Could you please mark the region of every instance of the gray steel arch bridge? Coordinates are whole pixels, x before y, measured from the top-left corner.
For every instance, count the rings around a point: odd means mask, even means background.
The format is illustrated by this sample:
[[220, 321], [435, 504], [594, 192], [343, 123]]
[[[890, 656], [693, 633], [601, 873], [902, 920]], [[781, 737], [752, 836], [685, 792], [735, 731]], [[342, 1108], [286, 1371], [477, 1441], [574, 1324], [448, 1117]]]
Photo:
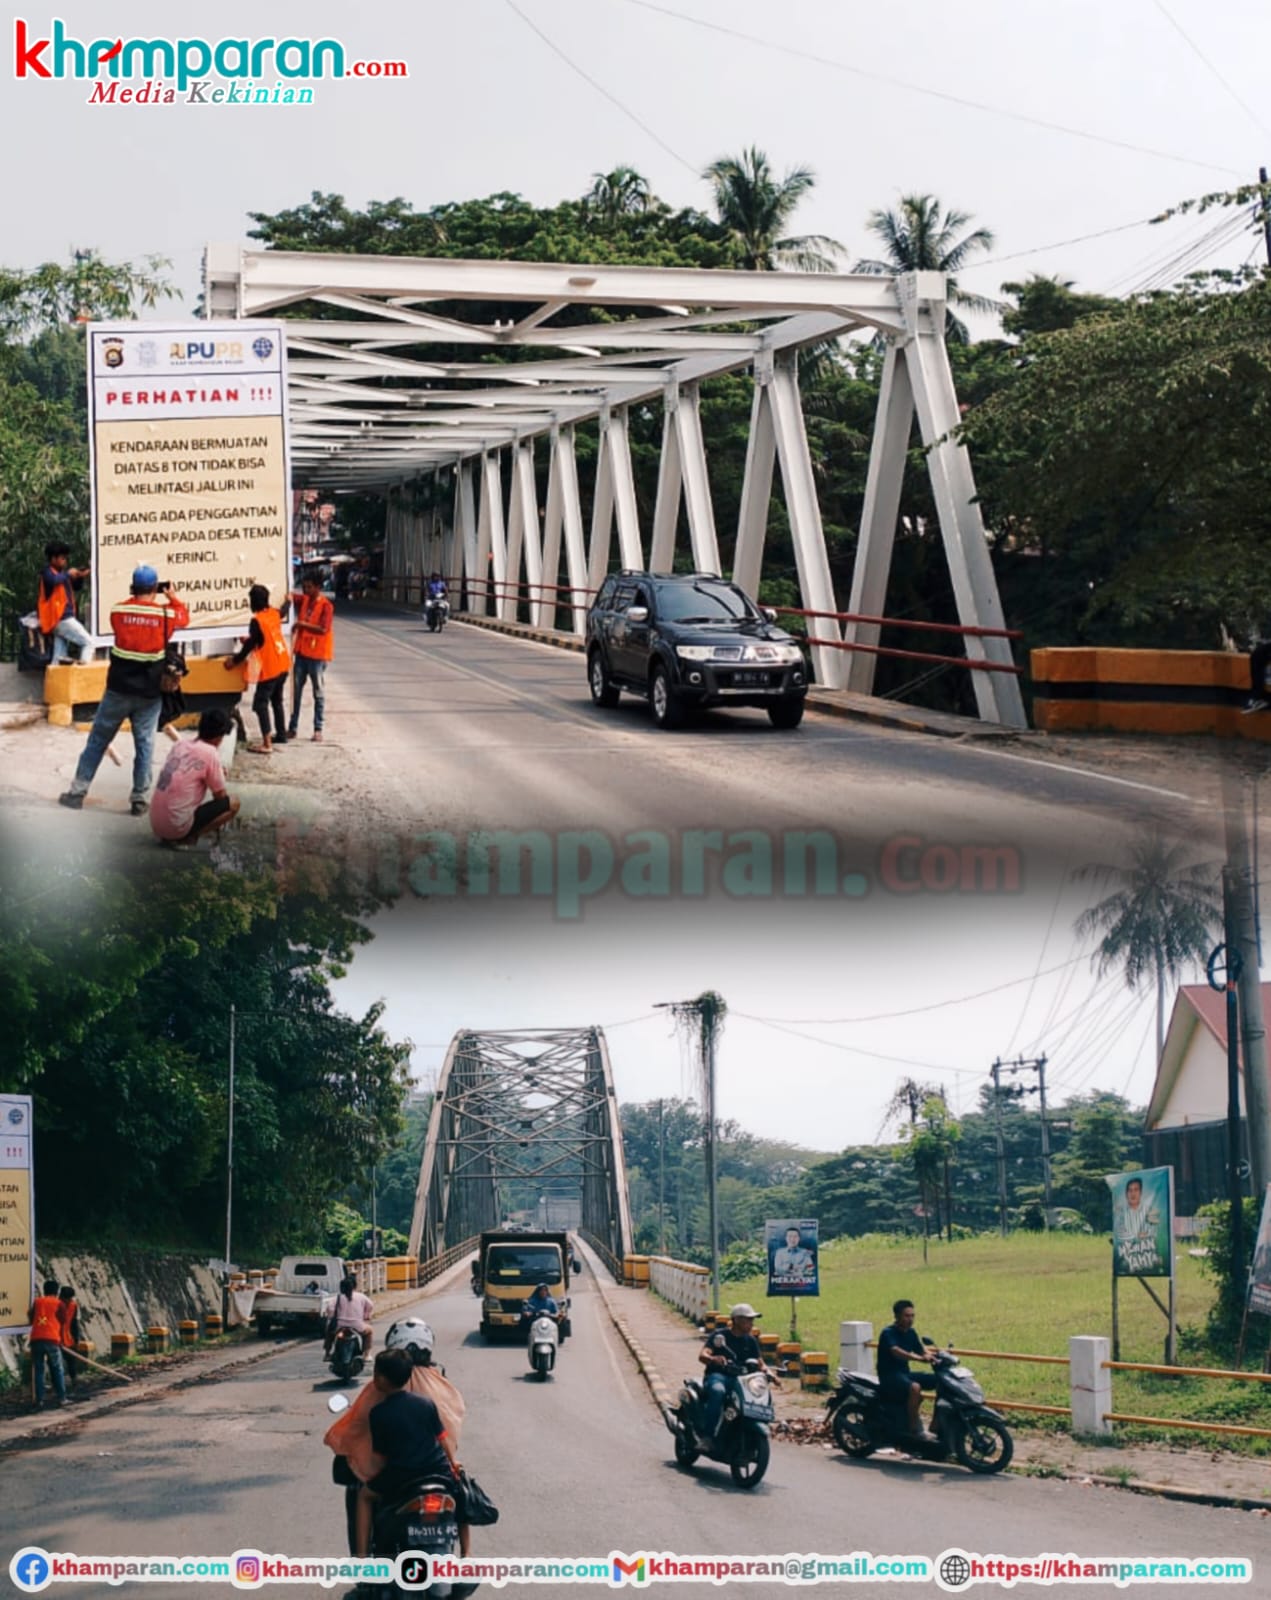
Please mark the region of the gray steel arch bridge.
[[548, 1213], [577, 1215], [579, 1229], [613, 1264], [632, 1248], [630, 1214], [617, 1100], [605, 1037], [597, 1026], [571, 1029], [459, 1031], [451, 1041], [437, 1086], [422, 1159], [409, 1244], [409, 1253], [427, 1261], [498, 1225], [508, 1212], [547, 1202]]

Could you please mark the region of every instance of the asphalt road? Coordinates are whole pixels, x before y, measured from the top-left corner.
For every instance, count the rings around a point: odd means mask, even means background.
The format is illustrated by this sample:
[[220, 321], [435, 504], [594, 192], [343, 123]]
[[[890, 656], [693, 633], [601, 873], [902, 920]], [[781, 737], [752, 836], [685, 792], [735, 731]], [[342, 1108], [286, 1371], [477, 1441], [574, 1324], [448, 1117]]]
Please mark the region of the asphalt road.
[[[670, 1440], [586, 1272], [575, 1285], [574, 1334], [547, 1384], [530, 1379], [523, 1345], [483, 1346], [476, 1332], [477, 1304], [462, 1283], [413, 1307], [435, 1325], [441, 1359], [468, 1402], [461, 1457], [501, 1508], [498, 1526], [473, 1531], [474, 1554], [576, 1557], [642, 1550], [686, 1555], [786, 1553], [937, 1555], [950, 1548], [1018, 1556], [1049, 1552], [1096, 1556], [1249, 1556], [1271, 1570], [1271, 1526], [1254, 1514], [1171, 1503], [1029, 1477], [979, 1480], [957, 1468], [854, 1463], [818, 1448], [776, 1444], [768, 1477], [755, 1492], [738, 1491], [723, 1467], [675, 1468]], [[243, 1371], [81, 1424], [76, 1433], [4, 1458], [4, 1560], [21, 1543], [79, 1555], [228, 1555], [243, 1547], [287, 1555], [336, 1556], [344, 1553], [341, 1492], [330, 1483], [330, 1455], [321, 1443], [332, 1386], [316, 1345], [284, 1346], [276, 1356]], [[756, 1582], [740, 1591], [759, 1600], [789, 1595], [783, 1584]], [[539, 1599], [553, 1590], [520, 1584], [500, 1592]], [[121, 1591], [86, 1583], [74, 1589], [87, 1599]], [[173, 1596], [220, 1592], [221, 1585], [173, 1588]], [[1081, 1588], [1101, 1600], [1119, 1592], [1110, 1584]], [[146, 1594], [164, 1600], [164, 1585], [148, 1585]], [[331, 1592], [292, 1587], [291, 1595]], [[938, 1592], [925, 1583], [903, 1590]]]

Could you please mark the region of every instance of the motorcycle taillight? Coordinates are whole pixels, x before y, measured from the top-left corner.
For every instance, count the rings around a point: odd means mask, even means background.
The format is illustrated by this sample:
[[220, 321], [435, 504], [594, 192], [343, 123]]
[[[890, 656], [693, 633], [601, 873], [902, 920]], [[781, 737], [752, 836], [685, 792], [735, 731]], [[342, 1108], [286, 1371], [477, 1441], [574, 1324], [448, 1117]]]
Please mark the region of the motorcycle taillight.
[[434, 1516], [455, 1511], [456, 1503], [452, 1496], [436, 1493], [428, 1493], [409, 1503], [404, 1509]]

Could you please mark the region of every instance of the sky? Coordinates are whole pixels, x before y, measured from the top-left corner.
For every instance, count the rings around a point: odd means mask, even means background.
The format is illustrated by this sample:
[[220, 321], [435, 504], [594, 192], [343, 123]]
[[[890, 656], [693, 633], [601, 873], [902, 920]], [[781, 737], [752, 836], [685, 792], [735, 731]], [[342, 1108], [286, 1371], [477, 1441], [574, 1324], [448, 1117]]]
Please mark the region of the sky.
[[[296, 206], [316, 190], [340, 192], [354, 206], [402, 195], [418, 207], [511, 189], [545, 205], [584, 192], [594, 172], [632, 164], [671, 205], [708, 205], [700, 170], [715, 157], [758, 144], [779, 170], [807, 163], [819, 180], [795, 227], [840, 239], [854, 259], [872, 253], [864, 219], [909, 192], [931, 192], [995, 230], [996, 246], [963, 280], [985, 294], [1030, 271], [1062, 274], [1092, 292], [1138, 288], [1196, 244], [1195, 265], [1235, 265], [1261, 250], [1253, 235], [1205, 243], [1222, 213], [1149, 227], [1145, 220], [1189, 197], [1254, 179], [1271, 154], [1271, 121], [1258, 80], [1271, 43], [1271, 12], [1254, 0], [1064, 0], [1044, 6], [1009, 0], [910, 0], [903, 8], [843, 0], [787, 0], [778, 13], [762, 0], [477, 0], [396, 8], [278, 0], [267, 9], [230, 0], [211, 11], [182, 13], [212, 39], [286, 34], [340, 39], [351, 60], [405, 60], [407, 80], [321, 83], [311, 106], [89, 106], [84, 82], [13, 79], [11, 23], [0, 73], [0, 147], [29, 154], [4, 164], [2, 265], [22, 268], [87, 247], [114, 259], [163, 254], [192, 307], [205, 241], [246, 241], [247, 212]], [[172, 30], [172, 6], [112, 0], [107, 28], [101, 6], [66, 0], [54, 9], [75, 36], [162, 37]], [[20, 13], [39, 37], [52, 13], [32, 8]]]
[[759, 1134], [825, 1151], [878, 1140], [887, 1102], [902, 1077], [942, 1084], [955, 1111], [973, 1110], [993, 1060], [1047, 1055], [1049, 1104], [1098, 1088], [1123, 1093], [1133, 1104], [1146, 1105], [1154, 1079], [1153, 1002], [1128, 990], [1118, 972], [1099, 979], [1071, 924], [1098, 892], [1070, 879], [1055, 891], [1021, 900], [818, 908], [814, 901], [791, 905], [602, 906], [578, 922], [553, 922], [534, 904], [402, 901], [374, 921], [375, 940], [355, 956], [347, 978], [336, 984], [337, 1003], [353, 1013], [385, 1000], [384, 1025], [393, 1037], [413, 1041], [412, 1074], [431, 1088], [457, 1030], [604, 1026], [620, 1102], [694, 1094], [690, 1063], [659, 1003], [687, 999], [713, 987], [730, 1007], [718, 1054], [718, 1113]]

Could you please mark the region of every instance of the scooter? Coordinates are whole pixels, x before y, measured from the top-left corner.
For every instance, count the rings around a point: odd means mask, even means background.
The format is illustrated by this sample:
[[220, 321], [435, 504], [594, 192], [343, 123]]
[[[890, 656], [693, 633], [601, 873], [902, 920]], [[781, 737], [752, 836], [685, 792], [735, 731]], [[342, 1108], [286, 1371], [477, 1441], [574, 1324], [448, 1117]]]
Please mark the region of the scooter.
[[546, 1313], [531, 1318], [527, 1344], [530, 1366], [541, 1381], [545, 1381], [555, 1367], [560, 1334], [556, 1318]]
[[424, 617], [429, 632], [438, 632], [443, 629], [448, 618], [450, 609], [448, 600], [441, 596], [430, 596], [425, 600]]
[[354, 1329], [340, 1328], [336, 1334], [328, 1360], [331, 1370], [341, 1382], [352, 1382], [362, 1371], [364, 1366], [362, 1337]]
[[[719, 1430], [713, 1438], [705, 1430], [705, 1392], [703, 1383], [693, 1378], [685, 1379], [676, 1406], [664, 1409], [664, 1420], [675, 1441], [676, 1463], [685, 1468], [692, 1467], [700, 1456], [728, 1465], [734, 1482], [741, 1488], [754, 1489], [767, 1472], [770, 1454], [769, 1427], [775, 1416], [770, 1390], [770, 1378], [761, 1368], [761, 1363], [751, 1358], [742, 1367], [730, 1362], [723, 1370], [728, 1382]], [[720, 1349], [726, 1348], [721, 1334], [714, 1340]]]
[[931, 1439], [914, 1438], [908, 1431], [907, 1407], [883, 1400], [877, 1375], [838, 1369], [835, 1390], [827, 1402], [827, 1422], [837, 1445], [851, 1458], [864, 1459], [886, 1446], [925, 1460], [945, 1461], [953, 1457], [975, 1474], [990, 1475], [1006, 1469], [1013, 1456], [1013, 1439], [1004, 1419], [984, 1403], [984, 1393], [970, 1369], [963, 1366], [951, 1350], [934, 1352], [935, 1402]]

